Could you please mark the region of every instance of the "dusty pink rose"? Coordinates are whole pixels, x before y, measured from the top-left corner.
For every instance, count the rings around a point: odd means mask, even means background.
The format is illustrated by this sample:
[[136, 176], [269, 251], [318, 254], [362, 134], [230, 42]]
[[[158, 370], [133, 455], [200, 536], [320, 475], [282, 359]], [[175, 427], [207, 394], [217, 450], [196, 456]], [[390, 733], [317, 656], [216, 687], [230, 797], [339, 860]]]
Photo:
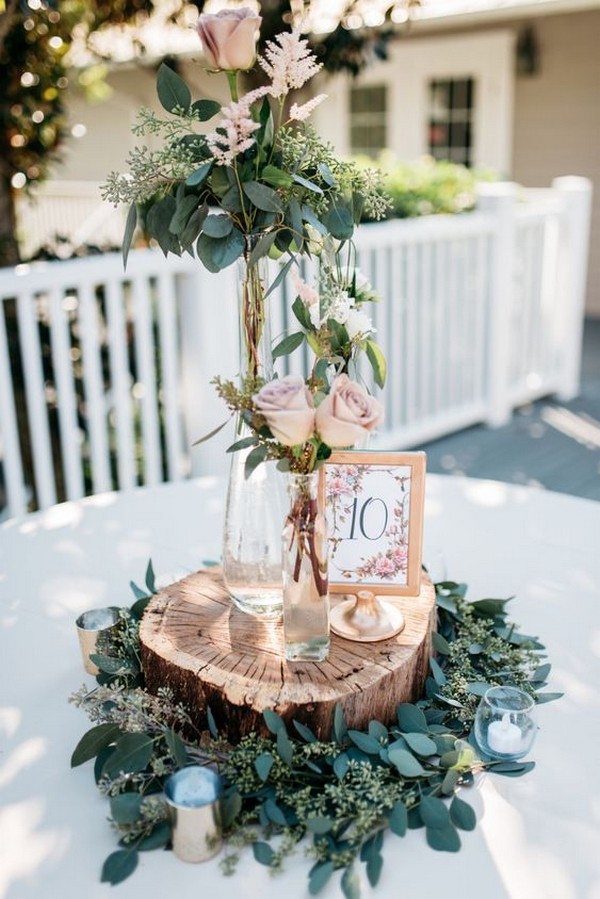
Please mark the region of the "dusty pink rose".
[[330, 392], [316, 409], [316, 427], [323, 441], [331, 447], [335, 448], [356, 446], [364, 437], [366, 432], [373, 430], [383, 419], [384, 410], [382, 404], [376, 399], [368, 394], [362, 386], [352, 381], [346, 374], [341, 374], [334, 381]]
[[315, 418], [315, 411], [311, 395], [302, 378], [296, 375], [288, 375], [281, 379], [272, 381], [263, 386], [253, 399], [257, 410], [265, 417], [268, 426], [276, 439], [287, 447], [305, 443], [313, 434]]
[[199, 16], [197, 28], [208, 63], [212, 68], [229, 71], [250, 69], [256, 60], [256, 41], [262, 18], [246, 7], [236, 9], [225, 9], [215, 14], [203, 14]]

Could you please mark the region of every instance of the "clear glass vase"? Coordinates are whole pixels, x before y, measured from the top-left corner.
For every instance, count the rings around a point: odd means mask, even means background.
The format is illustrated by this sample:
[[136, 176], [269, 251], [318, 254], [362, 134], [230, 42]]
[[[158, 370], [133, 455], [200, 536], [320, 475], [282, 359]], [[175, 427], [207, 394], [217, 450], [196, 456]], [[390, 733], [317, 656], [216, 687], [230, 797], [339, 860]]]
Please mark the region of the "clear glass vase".
[[322, 661], [327, 657], [330, 644], [327, 545], [326, 522], [320, 502], [318, 486], [319, 474], [288, 474], [288, 490], [290, 504], [282, 535], [283, 598], [283, 616], [285, 656], [288, 661]]
[[[246, 460], [252, 449], [232, 453], [226, 501], [222, 559], [224, 583], [234, 603], [240, 610], [262, 618], [279, 618], [282, 610], [281, 525], [285, 507], [280, 475], [273, 462], [261, 462], [249, 477], [245, 476]], [[238, 263], [240, 346], [240, 378], [243, 386], [259, 378], [269, 380], [273, 375], [270, 330], [265, 294], [267, 287], [267, 262], [264, 258], [254, 265], [249, 263], [249, 253]], [[236, 442], [251, 432], [239, 417], [236, 428]]]

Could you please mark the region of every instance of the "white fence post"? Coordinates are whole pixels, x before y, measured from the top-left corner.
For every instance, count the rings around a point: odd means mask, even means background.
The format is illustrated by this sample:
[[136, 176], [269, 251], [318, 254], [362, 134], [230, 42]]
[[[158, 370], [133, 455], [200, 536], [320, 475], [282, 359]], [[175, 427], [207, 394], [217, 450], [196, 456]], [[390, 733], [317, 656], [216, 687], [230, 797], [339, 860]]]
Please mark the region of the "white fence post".
[[496, 223], [492, 244], [489, 274], [489, 324], [486, 353], [488, 361], [488, 410], [486, 420], [489, 426], [498, 427], [509, 422], [512, 413], [509, 387], [510, 383], [511, 319], [514, 293], [515, 259], [515, 210], [517, 186], [512, 182], [480, 184], [478, 190], [478, 208], [493, 215]]
[[553, 179], [552, 186], [559, 193], [563, 207], [560, 238], [559, 281], [564, 340], [558, 398], [563, 401], [570, 401], [580, 393], [580, 383], [582, 344], [586, 291], [593, 184], [587, 177], [565, 176]]
[[178, 277], [178, 288], [181, 334], [181, 352], [183, 413], [186, 444], [185, 449], [190, 455], [192, 476], [225, 474], [231, 458], [224, 451], [234, 440], [233, 430], [227, 427], [213, 438], [197, 447], [191, 445], [226, 420], [229, 413], [223, 401], [219, 398], [210, 382], [213, 377], [233, 378], [237, 372], [237, 339], [238, 335], [236, 286], [235, 279], [236, 267], [232, 266], [217, 276], [206, 272], [198, 263], [197, 272]]

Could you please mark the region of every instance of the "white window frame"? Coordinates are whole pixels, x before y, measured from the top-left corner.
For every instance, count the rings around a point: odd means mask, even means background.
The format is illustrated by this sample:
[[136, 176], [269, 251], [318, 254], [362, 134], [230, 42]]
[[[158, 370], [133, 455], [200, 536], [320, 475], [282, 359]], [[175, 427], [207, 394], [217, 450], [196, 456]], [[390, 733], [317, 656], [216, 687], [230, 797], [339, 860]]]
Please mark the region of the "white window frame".
[[[473, 123], [472, 166], [477, 167], [488, 166], [507, 176], [511, 172], [514, 111], [514, 34], [506, 28], [464, 35], [446, 35], [431, 37], [421, 37], [415, 34], [399, 40], [391, 46], [389, 61], [372, 64], [355, 83], [366, 85], [388, 82], [388, 135], [390, 149], [403, 159], [414, 160], [428, 153], [429, 82], [433, 79], [474, 77], [475, 81], [475, 105]], [[317, 111], [314, 122], [323, 136], [334, 144], [339, 153], [350, 153], [349, 136], [348, 94], [350, 82], [347, 76], [334, 76], [318, 87], [330, 96]]]

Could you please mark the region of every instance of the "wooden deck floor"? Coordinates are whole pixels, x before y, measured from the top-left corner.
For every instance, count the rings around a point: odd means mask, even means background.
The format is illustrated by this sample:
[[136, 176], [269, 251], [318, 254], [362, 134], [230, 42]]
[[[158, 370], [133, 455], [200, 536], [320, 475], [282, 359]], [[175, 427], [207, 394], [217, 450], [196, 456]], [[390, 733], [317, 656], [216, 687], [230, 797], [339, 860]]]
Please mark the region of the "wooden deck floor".
[[487, 478], [520, 484], [526, 484], [600, 501], [600, 320], [587, 320], [585, 325], [582, 370], [581, 396], [571, 402], [561, 403], [552, 398], [539, 401], [516, 411], [510, 423], [498, 429], [476, 426], [419, 447], [427, 452], [427, 470], [433, 472]]

